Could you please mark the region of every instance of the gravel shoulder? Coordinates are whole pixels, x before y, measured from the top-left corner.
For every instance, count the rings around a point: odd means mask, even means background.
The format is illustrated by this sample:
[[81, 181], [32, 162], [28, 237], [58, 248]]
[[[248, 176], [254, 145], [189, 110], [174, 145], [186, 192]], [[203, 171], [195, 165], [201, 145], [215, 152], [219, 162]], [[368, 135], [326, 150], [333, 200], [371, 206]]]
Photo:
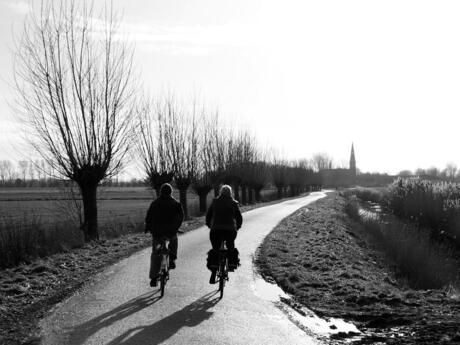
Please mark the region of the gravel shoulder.
[[460, 344], [460, 297], [457, 292], [448, 289], [438, 290], [415, 290], [408, 288], [404, 282], [396, 280], [395, 267], [373, 245], [361, 226], [350, 219], [344, 211], [345, 200], [336, 193], [330, 193], [327, 197], [296, 212], [282, 221], [266, 238], [259, 249], [256, 261], [263, 276], [273, 280], [287, 292], [293, 295], [296, 302], [303, 304], [324, 318], [338, 317], [355, 323], [360, 330], [364, 333], [364, 337], [350, 339], [362, 344], [380, 343], [391, 344]]

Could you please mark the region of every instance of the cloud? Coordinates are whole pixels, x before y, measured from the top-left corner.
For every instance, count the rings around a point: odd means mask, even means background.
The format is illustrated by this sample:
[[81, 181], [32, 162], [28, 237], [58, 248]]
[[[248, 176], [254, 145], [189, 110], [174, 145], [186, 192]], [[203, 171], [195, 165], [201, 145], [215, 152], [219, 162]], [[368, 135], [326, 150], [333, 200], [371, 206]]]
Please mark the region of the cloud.
[[4, 5], [9, 8], [15, 12], [19, 14], [28, 14], [31, 9], [31, 8], [29, 3], [25, 1], [15, 1], [13, 0], [7, 1], [4, 0], [0, 2], [3, 6]]
[[153, 50], [167, 52], [175, 54], [185, 53], [196, 54], [205, 54], [219, 49], [235, 47], [244, 47], [256, 44], [257, 40], [252, 29], [245, 25], [238, 23], [229, 23], [224, 25], [214, 26], [164, 26], [147, 23], [135, 23], [123, 22], [121, 28], [122, 35], [127, 39], [135, 42], [140, 49]]
[[[264, 34], [262, 28], [254, 23], [248, 24], [237, 22], [230, 22], [218, 25], [162, 25], [146, 21], [140, 22], [122, 20], [117, 27], [117, 33], [114, 39], [126, 41], [134, 42], [139, 50], [157, 51], [174, 54], [205, 54], [222, 49], [240, 47], [247, 47], [256, 45], [263, 41]], [[109, 24], [104, 18], [96, 17], [92, 17], [90, 21], [92, 36], [96, 39], [103, 39]], [[25, 2], [14, 3], [9, 1], [4, 3], [11, 7], [15, 7], [24, 11], [30, 9]], [[78, 16], [76, 20], [77, 25], [83, 25], [84, 21], [82, 17]]]

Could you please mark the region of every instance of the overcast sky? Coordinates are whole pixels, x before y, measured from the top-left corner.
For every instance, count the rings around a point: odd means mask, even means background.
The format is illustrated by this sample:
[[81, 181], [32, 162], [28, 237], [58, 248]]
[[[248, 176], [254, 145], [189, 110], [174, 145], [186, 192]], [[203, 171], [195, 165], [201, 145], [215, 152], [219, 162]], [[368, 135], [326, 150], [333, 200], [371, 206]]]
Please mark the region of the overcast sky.
[[[263, 142], [279, 148], [290, 158], [310, 157], [315, 152], [328, 152], [337, 163], [348, 162], [351, 145], [354, 141], [358, 169], [362, 171], [397, 172], [403, 169], [434, 166], [443, 167], [450, 161], [460, 166], [459, 126], [460, 100], [460, 1], [344, 1], [166, 0], [113, 0], [114, 7], [124, 12], [123, 25], [136, 45], [135, 60], [143, 82], [154, 94], [167, 88], [187, 97], [198, 93], [211, 107], [218, 107], [223, 116], [252, 129]], [[19, 29], [27, 9], [27, 1], [0, 0], [0, 159], [15, 159], [20, 142], [19, 130], [7, 104], [11, 99], [13, 33]]]

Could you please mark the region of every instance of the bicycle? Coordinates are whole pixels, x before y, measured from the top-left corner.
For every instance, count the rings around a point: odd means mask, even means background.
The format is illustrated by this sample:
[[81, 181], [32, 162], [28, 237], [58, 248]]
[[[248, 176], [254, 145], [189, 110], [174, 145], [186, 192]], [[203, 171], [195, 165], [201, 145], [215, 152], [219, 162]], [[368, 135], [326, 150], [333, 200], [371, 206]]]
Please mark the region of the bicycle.
[[218, 269], [216, 275], [216, 277], [219, 283], [219, 287], [220, 297], [222, 300], [224, 292], [225, 282], [229, 280], [228, 273], [229, 272], [228, 267], [228, 249], [227, 251], [225, 240], [223, 240], [220, 247], [219, 252], [219, 261]]
[[160, 269], [159, 277], [160, 283], [160, 297], [163, 297], [166, 284], [166, 283], [169, 279], [169, 251], [166, 244], [167, 244], [168, 239], [166, 238], [161, 238], [160, 241], [159, 245], [158, 254], [161, 258]]

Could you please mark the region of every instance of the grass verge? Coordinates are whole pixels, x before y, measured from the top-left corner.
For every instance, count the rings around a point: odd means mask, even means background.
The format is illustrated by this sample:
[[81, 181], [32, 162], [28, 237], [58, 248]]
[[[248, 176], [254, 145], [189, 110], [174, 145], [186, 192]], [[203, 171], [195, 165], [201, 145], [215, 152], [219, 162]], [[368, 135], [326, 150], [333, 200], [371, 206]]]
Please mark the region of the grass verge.
[[363, 227], [351, 219], [345, 212], [345, 199], [334, 193], [299, 211], [284, 220], [268, 235], [259, 249], [256, 261], [262, 274], [271, 278], [286, 291], [292, 294], [297, 302], [302, 303], [323, 317], [340, 317], [353, 322], [366, 334], [360, 343], [373, 343], [377, 341], [396, 344], [436, 344], [460, 342], [460, 335], [457, 316], [460, 311], [460, 302], [454, 291], [442, 290], [416, 290], [400, 284], [396, 278], [394, 264], [368, 240], [368, 235]]

